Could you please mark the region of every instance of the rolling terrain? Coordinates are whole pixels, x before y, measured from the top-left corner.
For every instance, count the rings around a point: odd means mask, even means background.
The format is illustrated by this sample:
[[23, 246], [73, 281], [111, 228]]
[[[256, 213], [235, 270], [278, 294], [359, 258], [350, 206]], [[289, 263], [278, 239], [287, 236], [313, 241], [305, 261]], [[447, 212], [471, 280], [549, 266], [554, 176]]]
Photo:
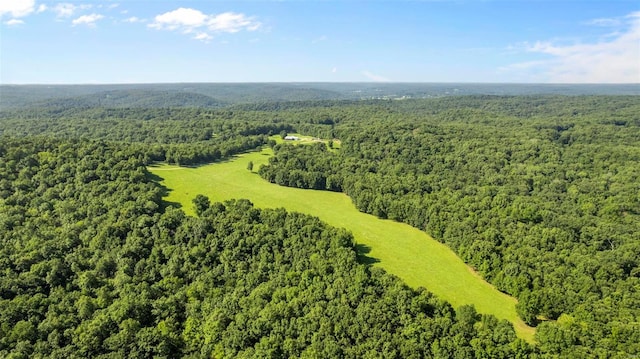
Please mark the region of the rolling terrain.
[[498, 318], [512, 321], [519, 336], [533, 342], [534, 329], [526, 325], [517, 315], [515, 308], [516, 300], [494, 288], [474, 272], [446, 246], [436, 241], [425, 233], [408, 225], [388, 220], [383, 220], [357, 210], [347, 195], [340, 193], [283, 187], [269, 183], [247, 169], [248, 162], [253, 162], [255, 169], [266, 162], [273, 152], [268, 148], [261, 151], [240, 155], [229, 161], [192, 168], [162, 165], [150, 166], [149, 171], [163, 179], [161, 183], [169, 189], [169, 195], [165, 198], [168, 202], [179, 203], [187, 214], [194, 214], [192, 200], [198, 194], [204, 194], [214, 202], [240, 198], [247, 198], [260, 208], [283, 208], [316, 216], [330, 225], [347, 229], [353, 233], [356, 241], [370, 261], [399, 277], [412, 287], [424, 287], [456, 307], [472, 303], [480, 313], [493, 314]]
[[537, 84], [404, 83], [175, 83], [173, 84], [120, 84], [98, 85], [0, 85], [0, 110], [15, 109], [60, 107], [64, 108], [100, 106], [108, 107], [161, 108], [173, 107], [204, 108], [213, 108], [243, 104], [257, 104], [299, 101], [354, 100], [395, 99], [453, 97], [475, 95], [508, 96], [553, 95], [640, 95], [640, 87], [636, 84], [599, 84], [595, 85]]

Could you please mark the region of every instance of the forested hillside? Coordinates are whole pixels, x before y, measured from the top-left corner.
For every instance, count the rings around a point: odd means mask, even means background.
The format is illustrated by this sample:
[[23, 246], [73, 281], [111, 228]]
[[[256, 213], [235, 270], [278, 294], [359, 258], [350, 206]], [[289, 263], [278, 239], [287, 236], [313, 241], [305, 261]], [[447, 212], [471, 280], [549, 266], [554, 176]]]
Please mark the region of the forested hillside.
[[22, 109], [72, 106], [79, 107], [99, 106], [110, 107], [143, 107], [148, 108], [187, 107], [214, 108], [228, 105], [285, 102], [387, 99], [430, 98], [447, 96], [490, 95], [592, 95], [600, 94], [619, 95], [640, 95], [640, 89], [637, 84], [599, 84], [595, 85], [559, 84], [523, 84], [415, 83], [365, 83], [187, 83], [141, 84], [77, 85], [0, 85], [0, 109]]
[[32, 109], [28, 111], [8, 111], [0, 114], [0, 135], [11, 136], [23, 136], [44, 135], [67, 139], [99, 139], [130, 147], [135, 147], [137, 152], [145, 156], [145, 162], [160, 161], [183, 165], [189, 165], [226, 158], [230, 155], [257, 148], [267, 143], [266, 135], [292, 130], [293, 126], [276, 119], [259, 121], [255, 114], [241, 113], [225, 110], [216, 111], [201, 109], [142, 109], [138, 108], [119, 109], [97, 108], [77, 109], [72, 107], [60, 109]]
[[385, 218], [406, 222], [431, 234], [444, 242], [500, 289], [519, 298], [518, 310], [522, 318], [531, 325], [539, 324], [537, 338], [546, 350], [574, 355], [595, 355], [609, 350], [636, 353], [640, 350], [640, 259], [640, 117], [640, 105], [636, 98], [484, 98], [452, 99], [395, 106], [368, 118], [366, 127], [352, 121], [336, 130], [343, 144], [338, 155], [322, 146], [275, 146], [276, 156], [260, 172], [265, 179], [285, 186], [343, 191], [349, 195], [360, 210]]
[[[30, 357], [95, 356], [113, 357], [188, 356], [446, 357], [515, 357], [519, 356], [622, 357], [640, 354], [640, 103], [637, 96], [473, 96], [403, 101], [264, 103], [223, 109], [66, 107], [15, 109], [0, 112], [0, 356]], [[259, 172], [265, 179], [280, 185], [346, 192], [361, 211], [413, 225], [446, 244], [499, 289], [518, 298], [521, 318], [538, 328], [534, 347], [516, 338], [510, 324], [476, 314], [472, 307], [453, 309], [424, 290], [414, 291], [385, 273], [358, 263], [350, 235], [312, 218], [279, 210], [257, 210], [244, 200], [215, 205], [201, 199], [199, 218], [190, 217], [160, 200], [165, 190], [153, 181], [144, 167], [156, 160], [184, 165], [218, 160], [265, 145], [274, 146], [275, 156]], [[267, 136], [295, 132], [341, 140], [341, 150], [331, 151], [323, 144], [305, 146], [277, 145]]]
[[165, 108], [169, 107], [200, 108], [215, 108], [229, 104], [286, 101], [333, 100], [344, 98], [354, 98], [343, 91], [310, 84], [285, 84], [279, 83], [233, 84], [180, 83], [174, 84], [73, 85], [21, 85], [17, 86], [5, 85], [0, 86], [0, 108], [24, 109], [37, 107], [42, 108], [67, 106], [76, 107], [102, 106], [109, 107], [124, 107]]
[[15, 140], [3, 139], [1, 146], [0, 221], [0, 356], [5, 357], [234, 357], [361, 357], [488, 356], [508, 358], [534, 351], [516, 336], [510, 324], [476, 314], [472, 307], [462, 307], [456, 311], [424, 290], [414, 291], [387, 274], [358, 263], [350, 233], [325, 225], [315, 218], [276, 210], [257, 210], [247, 200], [209, 204], [206, 199], [199, 199], [199, 218], [186, 217], [180, 209], [162, 209], [161, 188], [146, 177], [143, 157], [134, 151], [98, 141], [61, 141], [39, 137]]

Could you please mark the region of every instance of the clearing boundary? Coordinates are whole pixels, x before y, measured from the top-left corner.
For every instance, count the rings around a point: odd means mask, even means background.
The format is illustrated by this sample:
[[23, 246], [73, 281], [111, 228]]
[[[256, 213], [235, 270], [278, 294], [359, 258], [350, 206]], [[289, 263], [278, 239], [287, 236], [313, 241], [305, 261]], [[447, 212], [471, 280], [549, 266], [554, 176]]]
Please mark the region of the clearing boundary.
[[[194, 214], [192, 200], [197, 194], [205, 194], [212, 202], [241, 198], [249, 199], [256, 207], [265, 208], [283, 207], [290, 211], [295, 211], [316, 216], [332, 226], [345, 228], [353, 233], [356, 243], [362, 248], [370, 250], [367, 254], [372, 263], [399, 277], [411, 287], [424, 287], [455, 307], [471, 303], [479, 313], [492, 314], [500, 319], [505, 319], [513, 323], [517, 336], [533, 343], [535, 329], [527, 325], [518, 317], [515, 309], [516, 299], [498, 290], [479, 276], [450, 249], [424, 232], [403, 223], [381, 219], [358, 211], [348, 196], [342, 193], [292, 188], [275, 185], [263, 180], [256, 172], [260, 165], [265, 164], [274, 153], [269, 147], [260, 151], [242, 154], [228, 161], [191, 168], [166, 165], [153, 165], [148, 168], [150, 172], [162, 178], [162, 184], [171, 190], [165, 200], [180, 203], [187, 214]], [[254, 169], [251, 173], [246, 167], [250, 161], [254, 163]]]

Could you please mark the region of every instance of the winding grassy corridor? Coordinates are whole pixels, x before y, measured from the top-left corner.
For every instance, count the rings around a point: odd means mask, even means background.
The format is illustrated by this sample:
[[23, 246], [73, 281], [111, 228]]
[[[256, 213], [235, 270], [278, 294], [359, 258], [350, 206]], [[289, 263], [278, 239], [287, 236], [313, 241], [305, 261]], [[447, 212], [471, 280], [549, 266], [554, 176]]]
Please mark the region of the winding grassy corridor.
[[[425, 233], [408, 225], [380, 218], [359, 212], [346, 194], [323, 191], [308, 190], [284, 187], [269, 183], [261, 178], [256, 172], [260, 165], [265, 163], [272, 154], [271, 149], [267, 148], [259, 152], [252, 152], [238, 156], [229, 161], [191, 168], [163, 165], [150, 166], [148, 171], [162, 178], [162, 184], [170, 190], [167, 201], [181, 204], [186, 213], [193, 214], [192, 199], [198, 194], [204, 194], [214, 201], [221, 201], [236, 198], [247, 198], [258, 207], [265, 208], [283, 207], [291, 211], [296, 211], [316, 216], [330, 225], [346, 228], [352, 232], [358, 245], [371, 250], [366, 255], [378, 266], [399, 277], [412, 287], [424, 287], [456, 307], [465, 304], [473, 304], [478, 312], [492, 314], [501, 319], [506, 319], [513, 323], [518, 335], [532, 343], [535, 330], [518, 318], [515, 309], [515, 299], [497, 290], [471, 270], [454, 252]], [[249, 161], [254, 162], [254, 171], [250, 172], [247, 168]]]

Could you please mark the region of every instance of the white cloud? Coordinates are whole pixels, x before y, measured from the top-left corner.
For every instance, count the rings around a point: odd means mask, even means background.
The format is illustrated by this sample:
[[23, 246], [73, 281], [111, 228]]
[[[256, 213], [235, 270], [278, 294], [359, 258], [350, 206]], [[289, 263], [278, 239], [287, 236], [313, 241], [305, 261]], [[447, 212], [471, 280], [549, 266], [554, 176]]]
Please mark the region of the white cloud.
[[6, 14], [10, 14], [10, 16], [15, 18], [27, 16], [35, 10], [35, 0], [4, 0], [0, 2], [0, 17]]
[[214, 37], [206, 33], [202, 32], [197, 34], [194, 36], [194, 39], [199, 40], [206, 42], [208, 42]]
[[146, 21], [137, 17], [133, 16], [134, 17], [130, 17], [124, 20], [123, 21], [123, 22], [132, 23], [137, 23], [144, 22]]
[[61, 17], [70, 17], [73, 15], [77, 8], [78, 7], [70, 3], [57, 3], [56, 6], [52, 8], [52, 11], [56, 13], [56, 16]]
[[365, 70], [361, 72], [362, 74], [363, 75], [369, 79], [376, 82], [387, 82], [391, 81], [387, 78], [376, 74], [374, 74], [366, 70]]
[[[640, 12], [634, 12], [622, 18], [623, 28], [613, 34], [606, 34], [599, 41], [590, 43], [558, 44], [551, 41], [538, 41], [533, 44], [525, 44], [526, 52], [541, 54], [550, 58], [546, 59], [511, 65], [502, 69], [506, 71], [530, 71], [533, 82], [582, 83], [640, 83]], [[609, 26], [617, 26], [611, 21], [605, 21], [605, 19], [597, 19], [592, 25], [603, 26], [604, 22]]]
[[36, 12], [39, 13], [41, 13], [47, 10], [48, 9], [47, 5], [43, 4], [40, 4]]
[[13, 26], [25, 24], [23, 20], [15, 19], [11, 19], [5, 22], [5, 24], [9, 26]]
[[598, 26], [609, 27], [618, 26], [622, 24], [621, 19], [617, 18], [601, 18], [597, 19], [594, 19], [585, 23], [588, 25]]
[[186, 32], [190, 32], [195, 28], [205, 25], [208, 16], [198, 10], [187, 8], [179, 8], [179, 9], [156, 16], [153, 23], [148, 26], [158, 29], [165, 29], [172, 30], [181, 29]]
[[59, 3], [52, 8], [49, 9], [54, 12], [58, 18], [67, 18], [72, 16], [79, 11], [90, 9], [94, 6], [90, 4], [75, 5], [71, 3]]
[[153, 23], [147, 25], [151, 28], [162, 30], [166, 30], [179, 31], [185, 33], [190, 33], [197, 32], [195, 39], [207, 41], [213, 37], [203, 30], [219, 33], [236, 33], [243, 30], [250, 31], [255, 31], [261, 27], [261, 23], [256, 21], [252, 18], [240, 13], [227, 12], [215, 15], [207, 15], [198, 10], [190, 8], [177, 8], [179, 9], [155, 16]]
[[81, 16], [76, 19], [73, 20], [72, 23], [74, 26], [79, 25], [95, 26], [96, 22], [104, 17], [103, 15], [97, 14], [93, 13], [95, 14], [85, 15]]
[[337, 67], [333, 67], [331, 71], [333, 73], [337, 73], [338, 70]]
[[254, 31], [260, 28], [261, 24], [252, 18], [240, 13], [226, 12], [209, 18], [207, 24], [207, 26], [211, 31], [234, 33], [238, 32], [244, 29], [250, 31]]

